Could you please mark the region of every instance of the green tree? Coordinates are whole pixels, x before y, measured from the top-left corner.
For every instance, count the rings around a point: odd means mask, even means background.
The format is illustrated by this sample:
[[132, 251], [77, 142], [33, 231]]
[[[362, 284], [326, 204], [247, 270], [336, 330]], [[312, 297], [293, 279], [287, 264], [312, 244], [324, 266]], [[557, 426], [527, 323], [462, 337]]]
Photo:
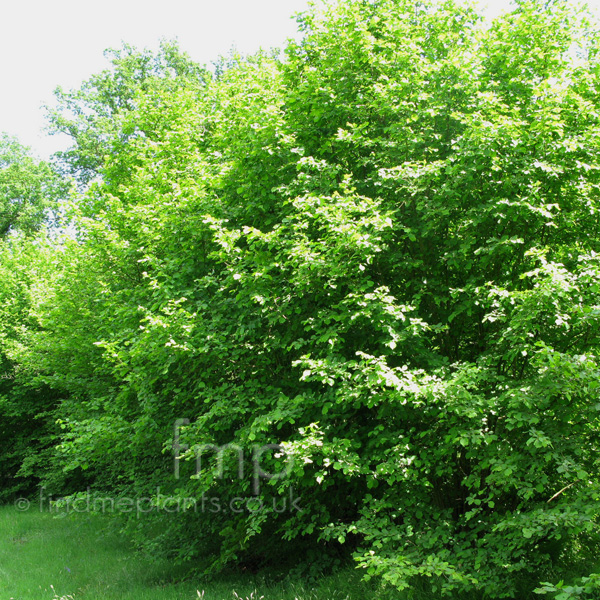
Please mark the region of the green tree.
[[48, 265], [52, 260], [42, 232], [44, 225], [55, 226], [59, 215], [59, 200], [66, 195], [68, 185], [60, 180], [48, 163], [34, 159], [28, 149], [4, 133], [0, 138], [0, 433], [5, 445], [0, 460], [0, 500], [32, 490], [32, 485], [40, 478], [30, 477], [15, 479], [25, 460], [52, 446], [54, 442], [49, 433], [51, 429], [46, 411], [54, 405], [55, 393], [47, 387], [32, 385], [31, 376], [20, 369], [18, 350], [26, 340], [30, 330], [40, 326], [32, 312], [32, 299], [44, 285], [49, 273]]
[[208, 72], [195, 63], [184, 53], [180, 51], [176, 41], [162, 41], [158, 52], [154, 53], [149, 50], [139, 50], [125, 43], [122, 48], [108, 50], [104, 53], [112, 66], [83, 83], [80, 89], [67, 91], [59, 87], [55, 90], [56, 105], [48, 108], [48, 117], [51, 131], [66, 134], [73, 140], [73, 146], [69, 149], [56, 154], [64, 172], [75, 177], [82, 184], [88, 184], [97, 174], [111, 150], [111, 145], [115, 140], [125, 141], [145, 134], [131, 123], [128, 128], [121, 127], [121, 118], [136, 107], [138, 97], [159, 87], [167, 92], [176, 90], [180, 86], [192, 87], [199, 95], [207, 82]]
[[[29, 336], [18, 360], [64, 397], [54, 414], [65, 427], [53, 467], [77, 474], [97, 488], [147, 496], [157, 487], [184, 508], [188, 498], [256, 496], [266, 508], [261, 511], [154, 511], [154, 527], [133, 528], [145, 545], [184, 560], [208, 559], [214, 569], [233, 561], [254, 563], [300, 549], [326, 556], [351, 555], [366, 573], [401, 591], [417, 584], [450, 597], [467, 591], [494, 598], [523, 596], [555, 573], [587, 574], [598, 546], [598, 437], [600, 240], [598, 202], [600, 152], [598, 27], [565, 3], [524, 2], [486, 29], [475, 11], [455, 2], [336, 2], [302, 16], [303, 41], [289, 45], [284, 61], [261, 55], [233, 60], [200, 88], [185, 75], [144, 87], [126, 86], [135, 99], [123, 110], [113, 107], [121, 91], [106, 87], [108, 97], [94, 100], [93, 118], [76, 121], [72, 164], [98, 176], [73, 209], [78, 236], [39, 311], [41, 327]], [[287, 476], [257, 483], [251, 478], [217, 478], [210, 469], [190, 477], [199, 447], [231, 443], [245, 449], [278, 443], [292, 461]], [[177, 418], [190, 418], [179, 442], [189, 448], [180, 481], [172, 476], [172, 427]], [[294, 492], [304, 511], [277, 511], [272, 503]], [[283, 460], [272, 454], [264, 456], [264, 471], [281, 472]], [[78, 141], [83, 133], [101, 141], [101, 153]], [[81, 107], [91, 100], [85, 85]]]
[[54, 411], [60, 401], [61, 393], [38, 380], [40, 365], [34, 362], [27, 366], [21, 355], [29, 345], [31, 337], [41, 331], [40, 305], [52, 294], [56, 275], [60, 268], [60, 249], [55, 242], [41, 237], [27, 238], [22, 234], [0, 242], [0, 434], [3, 441], [3, 448], [0, 454], [0, 502], [29, 493], [33, 493], [45, 470], [42, 466], [53, 454], [53, 447], [57, 443], [59, 430], [54, 422]]
[[57, 179], [50, 166], [45, 162], [35, 160], [30, 154], [28, 149], [24, 147], [15, 139], [3, 133], [0, 137], [0, 239], [5, 238], [12, 232], [19, 231], [30, 234], [39, 229], [44, 222], [48, 222], [52, 215], [52, 209], [56, 208], [56, 204], [59, 188]]

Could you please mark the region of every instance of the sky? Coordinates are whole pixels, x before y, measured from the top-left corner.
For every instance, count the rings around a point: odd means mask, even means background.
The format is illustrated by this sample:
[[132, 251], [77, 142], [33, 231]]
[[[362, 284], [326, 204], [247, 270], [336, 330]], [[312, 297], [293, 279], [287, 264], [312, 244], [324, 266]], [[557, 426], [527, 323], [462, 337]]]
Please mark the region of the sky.
[[[309, 0], [169, 0], [105, 0], [101, 2], [86, 0], [0, 0], [0, 131], [15, 136], [41, 158], [46, 158], [53, 152], [66, 146], [66, 140], [48, 136], [42, 130], [45, 124], [43, 105], [53, 103], [53, 90], [59, 85], [66, 89], [78, 88], [85, 79], [110, 65], [102, 53], [106, 48], [119, 47], [123, 41], [138, 47], [157, 48], [160, 38], [178, 39], [181, 48], [199, 63], [208, 65], [233, 47], [242, 52], [254, 52], [260, 48], [281, 47], [287, 38], [296, 35], [296, 23], [291, 16], [307, 8]], [[488, 0], [487, 14], [494, 17], [509, 6], [509, 0]], [[600, 0], [591, 0], [590, 4], [600, 10]]]
[[208, 65], [233, 47], [242, 52], [253, 52], [260, 48], [281, 47], [286, 39], [296, 34], [297, 25], [291, 15], [307, 8], [309, 0], [169, 0], [101, 0], [0, 0], [0, 131], [17, 137], [21, 143], [31, 147], [35, 154], [45, 158], [65, 143], [40, 131], [45, 124], [43, 105], [53, 103], [53, 90], [59, 85], [66, 89], [76, 88], [90, 76], [110, 66], [102, 52], [109, 47], [120, 47], [123, 41], [138, 47], [157, 48], [160, 38], [178, 39], [181, 48], [199, 63]]

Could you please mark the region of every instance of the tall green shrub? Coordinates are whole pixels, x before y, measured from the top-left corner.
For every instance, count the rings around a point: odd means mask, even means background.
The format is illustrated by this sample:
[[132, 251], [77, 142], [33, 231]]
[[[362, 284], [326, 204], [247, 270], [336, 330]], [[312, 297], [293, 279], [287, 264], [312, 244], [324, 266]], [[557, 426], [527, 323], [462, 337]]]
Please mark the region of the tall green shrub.
[[[582, 564], [597, 549], [598, 471], [599, 192], [598, 39], [595, 26], [565, 3], [524, 2], [486, 29], [472, 9], [453, 3], [380, 2], [336, 2], [302, 16], [303, 41], [289, 45], [284, 60], [262, 55], [232, 61], [199, 91], [196, 83], [135, 87], [92, 185], [77, 207], [79, 244], [46, 312], [44, 331], [30, 340], [28, 362], [44, 356], [42, 380], [69, 393], [57, 413], [65, 430], [57, 464], [68, 470], [87, 470], [99, 490], [154, 496], [156, 508], [138, 529], [147, 545], [189, 560], [208, 555], [215, 567], [234, 561], [262, 561], [298, 547], [350, 553], [368, 577], [378, 576], [401, 591], [417, 581], [449, 596], [467, 590], [493, 597], [517, 597], [564, 565]], [[211, 468], [194, 473], [194, 460], [205, 445], [233, 444], [245, 452], [245, 476], [237, 477], [236, 453], [229, 454], [227, 477], [217, 477]], [[251, 450], [277, 443], [285, 457], [266, 451], [262, 470], [286, 476], [254, 480]], [[191, 461], [180, 460], [181, 479], [173, 475], [173, 427], [177, 419], [189, 419], [177, 441]], [[265, 510], [231, 511], [231, 499], [255, 497]], [[297, 497], [302, 510], [276, 511], [273, 501]], [[217, 498], [219, 510], [202, 509], [203, 498]]]

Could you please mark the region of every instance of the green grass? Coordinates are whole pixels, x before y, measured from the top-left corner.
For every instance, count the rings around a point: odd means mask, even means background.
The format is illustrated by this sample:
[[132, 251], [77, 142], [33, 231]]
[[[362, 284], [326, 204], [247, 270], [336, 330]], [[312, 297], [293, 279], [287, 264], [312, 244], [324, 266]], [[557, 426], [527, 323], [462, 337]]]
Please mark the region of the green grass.
[[374, 597], [366, 589], [352, 570], [323, 579], [313, 585], [290, 581], [277, 584], [268, 584], [263, 580], [248, 576], [237, 576], [207, 581], [185, 578], [185, 573], [166, 562], [156, 562], [133, 551], [112, 527], [106, 517], [78, 514], [62, 517], [32, 509], [26, 512], [19, 512], [12, 507], [0, 507], [0, 600], [96, 600], [199, 600], [198, 590], [204, 593], [203, 600], [234, 600], [239, 599], [266, 600], [361, 600]]
[[[127, 541], [117, 532], [113, 521], [107, 516], [78, 513], [59, 516], [37, 510], [33, 507], [22, 513], [12, 507], [0, 507], [0, 600], [200, 600], [345, 600], [437, 600], [426, 587], [416, 585], [402, 593], [389, 589], [376, 589], [360, 581], [360, 573], [350, 568], [310, 584], [288, 578], [275, 584], [269, 573], [259, 576], [232, 574], [209, 580], [193, 578], [188, 571], [164, 561], [156, 561], [133, 550]], [[481, 595], [467, 596], [472, 600], [480, 600]], [[534, 598], [524, 593], [522, 600]], [[455, 600], [466, 597], [458, 594]]]

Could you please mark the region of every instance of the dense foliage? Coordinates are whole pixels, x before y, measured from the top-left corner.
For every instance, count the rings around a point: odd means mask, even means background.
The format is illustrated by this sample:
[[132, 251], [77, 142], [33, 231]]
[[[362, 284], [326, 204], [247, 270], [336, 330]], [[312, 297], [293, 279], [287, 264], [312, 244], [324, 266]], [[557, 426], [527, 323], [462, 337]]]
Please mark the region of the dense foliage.
[[51, 166], [32, 157], [27, 148], [22, 146], [18, 141], [5, 134], [0, 134], [0, 240], [18, 231], [29, 235], [39, 229], [44, 222], [56, 216], [54, 211], [57, 199], [64, 190]]
[[[600, 48], [597, 25], [564, 2], [524, 2], [486, 28], [475, 11], [461, 4], [382, 0], [352, 0], [317, 8], [299, 18], [304, 38], [288, 45], [284, 55], [231, 56], [210, 76], [169, 43], [154, 57], [127, 47], [113, 55], [113, 67], [72, 92], [60, 91], [52, 120], [57, 129], [71, 134], [75, 145], [63, 157], [63, 170], [78, 179], [81, 191], [69, 208], [74, 235], [3, 250], [2, 270], [25, 264], [3, 281], [2, 299], [14, 285], [23, 301], [1, 307], [15, 332], [9, 357], [27, 377], [12, 385], [10, 407], [18, 419], [37, 415], [36, 450], [15, 448], [24, 458], [21, 475], [41, 477], [50, 494], [96, 491], [131, 498], [153, 497], [155, 510], [131, 519], [130, 530], [148, 549], [214, 569], [238, 561], [255, 567], [292, 551], [327, 562], [350, 554], [365, 573], [400, 591], [417, 584], [451, 596], [470, 591], [489, 598], [522, 597], [543, 581], [586, 575], [577, 588], [545, 583], [539, 593], [585, 594], [597, 585], [593, 561], [599, 546], [600, 486], [598, 481], [600, 306]], [[216, 476], [206, 447], [228, 445], [225, 477]], [[228, 503], [235, 498], [255, 498], [238, 512]], [[184, 452], [174, 474], [173, 444]], [[238, 450], [244, 452], [243, 474], [238, 474]], [[262, 472], [256, 467], [256, 448], [261, 448]], [[195, 469], [205, 450], [205, 469]]]
[[30, 455], [36, 455], [53, 443], [49, 437], [46, 409], [53, 405], [54, 393], [43, 386], [31, 385], [30, 376], [21, 371], [22, 366], [15, 356], [30, 331], [36, 329], [36, 320], [32, 312], [34, 299], [44, 294], [44, 288], [50, 285], [55, 267], [51, 258], [53, 249], [34, 239], [37, 232], [46, 226], [55, 225], [60, 212], [58, 200], [67, 193], [68, 185], [62, 182], [49, 164], [37, 160], [16, 140], [4, 134], [0, 136], [0, 436], [4, 444], [0, 456], [0, 501], [18, 492], [23, 493], [32, 491], [31, 482], [15, 480], [14, 476]]

